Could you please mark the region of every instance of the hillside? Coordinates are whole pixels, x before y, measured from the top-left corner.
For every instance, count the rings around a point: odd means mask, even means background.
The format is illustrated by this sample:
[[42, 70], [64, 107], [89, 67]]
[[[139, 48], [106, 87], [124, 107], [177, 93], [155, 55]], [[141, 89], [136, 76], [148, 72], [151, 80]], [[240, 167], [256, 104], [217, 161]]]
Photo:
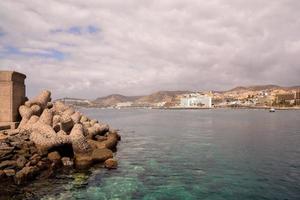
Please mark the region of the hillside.
[[143, 103], [151, 103], [166, 102], [170, 102], [174, 101], [177, 96], [180, 95], [192, 92], [190, 91], [160, 91], [146, 96], [144, 96], [136, 100], [136, 102]]
[[300, 89], [300, 86], [296, 86], [284, 87], [276, 85], [271, 85], [271, 84], [269, 85], [262, 85], [246, 86], [239, 86], [224, 92], [229, 92], [246, 91], [254, 91], [271, 90], [280, 90], [278, 89], [285, 90], [293, 90]]
[[139, 96], [126, 96], [118, 94], [114, 94], [107, 96], [98, 98], [91, 102], [94, 104], [98, 106], [103, 107], [113, 106], [117, 104], [118, 103], [126, 102], [130, 101], [134, 101], [139, 98], [141, 97]]
[[119, 103], [126, 102], [132, 102], [136, 105], [146, 105], [153, 104], [161, 102], [168, 102], [168, 103], [176, 101], [176, 97], [179, 95], [185, 94], [186, 93], [190, 93], [190, 91], [160, 91], [149, 95], [141, 96], [126, 96], [118, 94], [114, 94], [107, 96], [98, 98], [91, 102], [96, 106], [103, 107], [115, 106]]

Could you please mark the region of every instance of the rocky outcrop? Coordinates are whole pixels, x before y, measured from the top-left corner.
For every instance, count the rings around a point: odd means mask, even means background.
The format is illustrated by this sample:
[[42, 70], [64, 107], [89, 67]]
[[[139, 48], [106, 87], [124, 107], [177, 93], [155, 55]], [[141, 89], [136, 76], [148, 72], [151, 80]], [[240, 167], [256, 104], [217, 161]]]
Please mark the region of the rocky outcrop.
[[104, 164], [105, 168], [112, 169], [116, 169], [118, 165], [118, 164], [117, 160], [116, 160], [112, 158], [108, 159], [104, 162]]
[[[93, 163], [104, 162], [109, 159], [113, 158], [113, 152], [120, 137], [117, 132], [112, 129], [107, 125], [96, 120], [91, 119], [60, 101], [55, 102], [51, 102], [51, 93], [48, 91], [44, 91], [36, 97], [27, 101], [19, 107], [19, 112], [22, 119], [17, 130], [4, 132], [0, 138], [0, 180], [11, 179], [17, 184], [21, 184], [25, 182], [41, 175], [44, 171], [48, 171], [52, 175], [55, 170], [61, 167], [75, 168], [89, 168]], [[117, 165], [108, 160], [107, 168], [115, 168]]]

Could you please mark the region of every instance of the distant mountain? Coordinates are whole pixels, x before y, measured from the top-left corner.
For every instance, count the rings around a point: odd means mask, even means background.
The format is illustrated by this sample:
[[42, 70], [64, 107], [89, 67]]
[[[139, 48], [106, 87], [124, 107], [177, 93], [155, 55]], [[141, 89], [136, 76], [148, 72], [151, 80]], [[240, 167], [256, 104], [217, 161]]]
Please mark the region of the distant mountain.
[[138, 101], [135, 102], [146, 103], [151, 103], [166, 102], [170, 102], [174, 101], [177, 96], [180, 95], [188, 93], [191, 93], [191, 91], [160, 91], [146, 96], [144, 96], [136, 100]]
[[126, 102], [133, 102], [135, 106], [136, 105], [148, 105], [157, 103], [162, 102], [166, 102], [170, 103], [174, 101], [176, 101], [176, 97], [183, 94], [190, 93], [190, 91], [160, 91], [149, 95], [141, 96], [126, 96], [118, 94], [114, 94], [107, 96], [98, 98], [91, 102], [96, 106], [103, 107], [115, 106], [119, 103]]
[[277, 85], [257, 85], [253, 86], [239, 86], [234, 88], [227, 91], [225, 92], [241, 91], [247, 90], [250, 91], [258, 91], [262, 90], [277, 89], [281, 89], [281, 87]]
[[116, 104], [124, 102], [134, 101], [142, 96], [126, 96], [118, 94], [114, 94], [107, 96], [98, 98], [91, 102], [94, 104], [101, 107], [115, 106]]
[[283, 87], [282, 86], [274, 85], [257, 85], [253, 86], [239, 86], [234, 88], [224, 92], [228, 92], [243, 91], [253, 91], [270, 90], [274, 90], [278, 89], [287, 90], [291, 90], [300, 89], [300, 86]]

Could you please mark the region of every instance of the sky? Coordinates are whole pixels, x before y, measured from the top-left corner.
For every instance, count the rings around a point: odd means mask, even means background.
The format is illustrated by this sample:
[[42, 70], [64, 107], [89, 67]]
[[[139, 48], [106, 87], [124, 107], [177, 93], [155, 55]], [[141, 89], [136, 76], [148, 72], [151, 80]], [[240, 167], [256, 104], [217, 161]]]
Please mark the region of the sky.
[[35, 0], [0, 0], [0, 70], [15, 70], [26, 74], [27, 95], [30, 97], [45, 89], [51, 90], [54, 98], [73, 97], [92, 99], [114, 93], [129, 95], [147, 94], [161, 90], [224, 90], [243, 85], [274, 84], [286, 86], [299, 85], [300, 65], [300, 0], [294, 0], [132, 0], [51, 0], [47, 1]]

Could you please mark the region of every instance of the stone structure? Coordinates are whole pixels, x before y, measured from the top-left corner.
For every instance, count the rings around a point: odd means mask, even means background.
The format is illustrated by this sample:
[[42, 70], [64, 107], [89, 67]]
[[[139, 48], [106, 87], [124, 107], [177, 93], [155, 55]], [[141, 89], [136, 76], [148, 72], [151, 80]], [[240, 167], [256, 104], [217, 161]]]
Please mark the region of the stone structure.
[[25, 86], [24, 82], [26, 77], [25, 75], [18, 72], [12, 71], [0, 71], [0, 131], [1, 129], [12, 128], [16, 128], [16, 122], [20, 121], [18, 109], [20, 105], [22, 105], [25, 101]]

